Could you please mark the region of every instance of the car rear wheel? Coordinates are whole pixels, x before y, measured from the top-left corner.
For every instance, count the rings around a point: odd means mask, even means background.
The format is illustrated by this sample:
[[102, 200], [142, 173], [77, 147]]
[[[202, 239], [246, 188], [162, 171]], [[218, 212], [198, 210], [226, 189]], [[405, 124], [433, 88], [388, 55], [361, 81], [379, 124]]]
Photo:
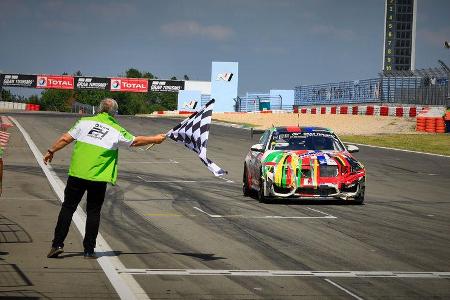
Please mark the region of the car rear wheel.
[[249, 181], [247, 173], [247, 168], [248, 167], [244, 166], [243, 177], [243, 195], [246, 197], [250, 196], [251, 192], [251, 189], [249, 185]]

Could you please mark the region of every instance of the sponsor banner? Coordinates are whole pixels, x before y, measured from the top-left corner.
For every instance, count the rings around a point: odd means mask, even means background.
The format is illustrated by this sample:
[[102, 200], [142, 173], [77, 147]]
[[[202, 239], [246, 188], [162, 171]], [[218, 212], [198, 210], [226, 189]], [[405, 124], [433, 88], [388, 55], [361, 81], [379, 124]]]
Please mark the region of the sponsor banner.
[[237, 96], [238, 86], [238, 62], [212, 62], [211, 79], [211, 98], [216, 99], [215, 111], [220, 112], [229, 112], [234, 111], [234, 100]]
[[35, 75], [13, 74], [2, 74], [0, 77], [0, 85], [10, 87], [25, 87], [32, 88], [36, 87], [36, 84], [37, 76]]
[[36, 88], [51, 89], [74, 89], [74, 77], [72, 76], [47, 75], [38, 75], [37, 77]]
[[149, 89], [149, 91], [158, 92], [179, 92], [180, 90], [184, 90], [184, 81], [166, 80], [149, 80], [150, 84]]
[[110, 81], [110, 90], [114, 92], [114, 91], [127, 92], [147, 92], [148, 90], [148, 80], [146, 79], [134, 78], [111, 78]]
[[180, 111], [196, 111], [200, 109], [201, 107], [201, 92], [199, 91], [192, 91], [181, 90], [178, 94], [178, 103], [177, 110]]
[[75, 88], [77, 89], [98, 90], [109, 90], [111, 81], [109, 78], [89, 77], [75, 77]]

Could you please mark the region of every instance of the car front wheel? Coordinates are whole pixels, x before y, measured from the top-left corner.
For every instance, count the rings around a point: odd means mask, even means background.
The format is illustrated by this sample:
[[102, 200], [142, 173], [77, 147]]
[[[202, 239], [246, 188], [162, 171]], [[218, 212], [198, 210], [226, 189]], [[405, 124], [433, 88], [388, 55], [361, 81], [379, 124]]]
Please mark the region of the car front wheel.
[[246, 197], [250, 196], [251, 193], [251, 189], [249, 185], [249, 180], [247, 172], [247, 168], [248, 167], [244, 166], [243, 177], [243, 195]]

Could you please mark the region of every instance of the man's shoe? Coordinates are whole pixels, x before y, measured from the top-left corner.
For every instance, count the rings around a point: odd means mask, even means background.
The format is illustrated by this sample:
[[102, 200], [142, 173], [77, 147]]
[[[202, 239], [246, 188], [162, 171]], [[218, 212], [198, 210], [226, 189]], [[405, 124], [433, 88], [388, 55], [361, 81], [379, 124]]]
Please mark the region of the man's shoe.
[[95, 253], [96, 252], [84, 252], [84, 258], [87, 259], [96, 259], [98, 258]]
[[63, 247], [52, 247], [50, 250], [50, 251], [47, 256], [47, 258], [57, 258], [60, 254], [64, 252]]

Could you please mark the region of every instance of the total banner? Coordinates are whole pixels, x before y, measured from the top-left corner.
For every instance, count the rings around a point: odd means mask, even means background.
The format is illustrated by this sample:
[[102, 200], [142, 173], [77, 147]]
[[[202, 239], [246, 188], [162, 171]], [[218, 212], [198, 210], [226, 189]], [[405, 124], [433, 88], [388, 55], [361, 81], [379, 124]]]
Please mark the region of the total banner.
[[37, 76], [35, 75], [13, 74], [1, 74], [0, 77], [0, 85], [6, 87], [20, 87], [35, 88], [36, 86]]
[[36, 88], [49, 89], [74, 89], [74, 77], [72, 76], [68, 76], [62, 75], [64, 76], [54, 75], [38, 75], [37, 78], [36, 84]]
[[132, 78], [111, 78], [110, 81], [110, 90], [113, 92], [117, 91], [120, 92], [148, 92], [148, 80], [146, 79]]
[[150, 86], [149, 91], [158, 92], [179, 92], [180, 90], [184, 90], [185, 83], [184, 81], [168, 80], [149, 80], [150, 84]]
[[109, 90], [111, 85], [111, 82], [109, 78], [91, 77], [75, 77], [75, 87], [76, 89], [95, 90]]

